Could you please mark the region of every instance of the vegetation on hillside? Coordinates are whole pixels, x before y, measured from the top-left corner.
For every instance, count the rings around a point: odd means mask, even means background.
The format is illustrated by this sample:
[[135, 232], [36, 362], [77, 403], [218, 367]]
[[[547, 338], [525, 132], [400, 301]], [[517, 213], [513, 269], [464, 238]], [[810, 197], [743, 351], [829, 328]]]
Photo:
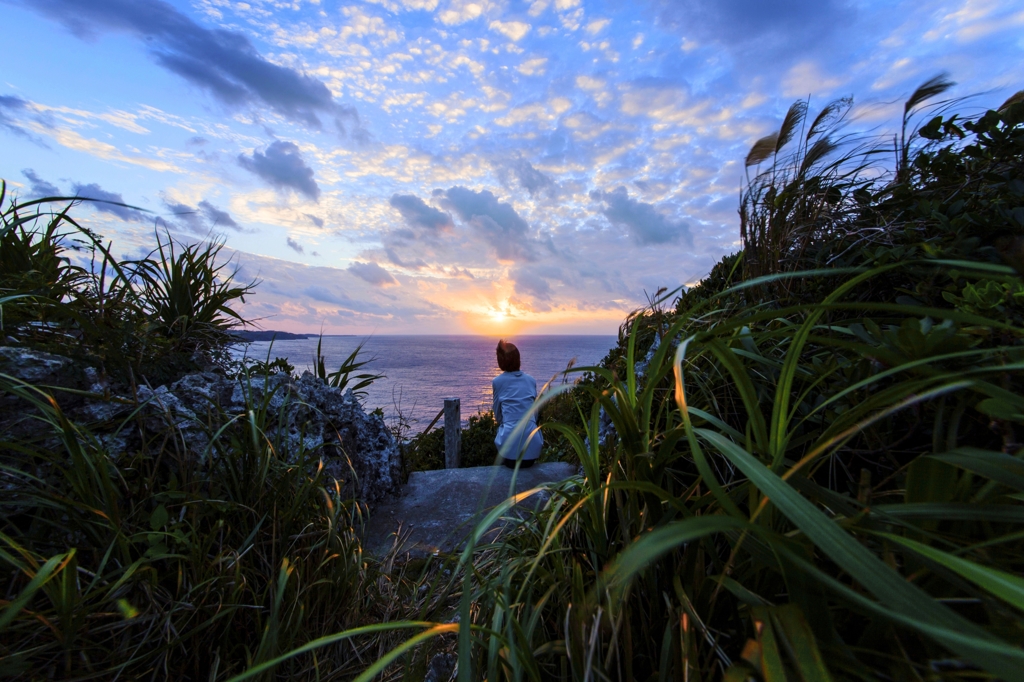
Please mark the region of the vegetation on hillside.
[[[224, 679], [316, 638], [353, 626], [417, 614], [402, 604], [430, 602], [410, 579], [384, 573], [362, 556], [360, 536], [366, 506], [344, 496], [338, 481], [328, 479], [314, 449], [287, 450], [271, 433], [281, 433], [273, 391], [250, 400], [242, 414], [224, 414], [212, 403], [199, 424], [182, 425], [169, 416], [162, 425], [137, 404], [113, 419], [74, 420], [62, 407], [83, 400], [80, 391], [27, 383], [0, 372], [0, 562], [5, 580], [0, 596], [0, 677], [7, 679]], [[245, 386], [274, 372], [291, 370], [286, 361], [233, 363], [227, 354], [231, 328], [242, 320], [233, 306], [255, 286], [237, 283], [219, 255], [220, 244], [183, 245], [158, 234], [158, 249], [145, 259], [120, 261], [69, 213], [76, 201], [56, 198], [20, 203], [0, 193], [0, 318], [5, 347], [57, 353], [96, 370], [110, 395], [93, 395], [94, 401], [135, 394], [136, 386], [157, 385], [202, 368], [228, 373]], [[386, 633], [293, 658], [277, 674], [296, 679], [351, 678], [401, 639]], [[318, 364], [321, 379], [337, 387], [363, 388], [367, 379], [352, 356], [335, 373]], [[202, 458], [189, 451], [180, 432], [184, 427], [204, 429], [210, 443]]]
[[[877, 149], [843, 145], [841, 127], [851, 102], [839, 99], [810, 120], [804, 101], [792, 106], [779, 132], [756, 143], [746, 161], [754, 172], [740, 206], [744, 251], [723, 259], [699, 285], [638, 312], [622, 327], [622, 343], [595, 372], [601, 379], [578, 390], [583, 430], [554, 422], [544, 426], [570, 440], [586, 474], [561, 486], [552, 504], [500, 542], [478, 550], [463, 595], [463, 623], [472, 615], [480, 632], [460, 631], [460, 679], [770, 680], [879, 679], [1019, 679], [1024, 666], [1024, 477], [1020, 431], [1024, 424], [1024, 267], [1024, 107], [1019, 96], [980, 117], [936, 114], [915, 129], [922, 106], [949, 86], [939, 77], [923, 85], [907, 103], [892, 173], [878, 173]], [[601, 412], [614, 423], [614, 434], [600, 441]]]

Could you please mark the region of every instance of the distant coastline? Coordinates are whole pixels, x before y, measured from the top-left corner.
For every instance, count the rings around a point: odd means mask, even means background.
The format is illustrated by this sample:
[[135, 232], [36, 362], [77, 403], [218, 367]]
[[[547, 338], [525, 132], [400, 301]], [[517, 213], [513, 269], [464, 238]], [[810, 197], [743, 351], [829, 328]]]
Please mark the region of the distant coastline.
[[299, 334], [287, 332], [270, 330], [236, 330], [231, 333], [241, 342], [273, 341], [274, 340], [300, 340], [310, 338], [318, 335], [312, 334]]

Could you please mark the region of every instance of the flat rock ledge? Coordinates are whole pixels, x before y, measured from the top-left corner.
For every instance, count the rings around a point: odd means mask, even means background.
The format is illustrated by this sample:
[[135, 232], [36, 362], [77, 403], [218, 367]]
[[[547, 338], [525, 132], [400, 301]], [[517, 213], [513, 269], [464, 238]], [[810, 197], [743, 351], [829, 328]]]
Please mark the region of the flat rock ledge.
[[[436, 554], [453, 552], [464, 547], [468, 535], [478, 520], [512, 494], [519, 494], [547, 483], [563, 481], [577, 474], [577, 467], [569, 463], [549, 462], [518, 471], [513, 488], [513, 471], [503, 466], [487, 466], [416, 472], [412, 473], [397, 500], [375, 506], [372, 510], [366, 534], [365, 548], [373, 555], [381, 557], [393, 549], [397, 538], [400, 543], [397, 554], [415, 558], [422, 558]], [[550, 496], [545, 490], [519, 503], [532, 509], [545, 503]], [[501, 527], [500, 522], [491, 529], [495, 532]], [[514, 514], [514, 508], [507, 513]]]

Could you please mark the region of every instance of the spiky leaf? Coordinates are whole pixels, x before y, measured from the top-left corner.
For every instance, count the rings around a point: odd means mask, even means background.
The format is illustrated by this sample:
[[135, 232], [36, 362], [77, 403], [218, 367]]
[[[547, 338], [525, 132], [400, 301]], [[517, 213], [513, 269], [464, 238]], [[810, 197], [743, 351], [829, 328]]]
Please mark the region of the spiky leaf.
[[791, 105], [784, 119], [777, 138], [775, 149], [776, 155], [793, 137], [797, 129], [803, 121], [806, 115], [807, 109], [807, 102], [804, 100], [798, 100]]
[[908, 99], [905, 104], [904, 111], [905, 117], [919, 105], [928, 100], [944, 92], [955, 85], [955, 82], [949, 80], [947, 73], [943, 72], [931, 78], [917, 88]]
[[773, 133], [758, 140], [751, 148], [745, 160], [745, 165], [748, 167], [759, 163], [775, 153], [777, 146], [777, 142], [779, 138], [778, 133]]

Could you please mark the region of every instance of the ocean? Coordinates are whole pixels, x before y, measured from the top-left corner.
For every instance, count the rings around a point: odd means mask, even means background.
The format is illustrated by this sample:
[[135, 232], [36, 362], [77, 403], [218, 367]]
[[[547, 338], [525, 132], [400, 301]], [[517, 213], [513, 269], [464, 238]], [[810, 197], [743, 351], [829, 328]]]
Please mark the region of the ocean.
[[[361, 370], [387, 375], [367, 388], [363, 403], [367, 410], [381, 408], [389, 424], [396, 423], [400, 415], [406, 420], [410, 434], [420, 431], [441, 411], [445, 397], [461, 398], [461, 413], [464, 424], [470, 415], [491, 409], [491, 380], [500, 372], [495, 359], [496, 338], [480, 336], [405, 335], [367, 337], [345, 336], [324, 336], [322, 347], [328, 372], [335, 371], [360, 342], [365, 342], [360, 358], [373, 360]], [[574, 359], [577, 367], [597, 364], [616, 343], [616, 336], [531, 335], [508, 338], [520, 349], [523, 370], [537, 379], [539, 389], [554, 376], [559, 383], [568, 363]], [[235, 348], [236, 353], [262, 360], [286, 357], [299, 374], [305, 369], [313, 369], [318, 339], [314, 337], [300, 340], [278, 340], [273, 342], [259, 341]], [[569, 374], [569, 381], [573, 381], [580, 374]]]

